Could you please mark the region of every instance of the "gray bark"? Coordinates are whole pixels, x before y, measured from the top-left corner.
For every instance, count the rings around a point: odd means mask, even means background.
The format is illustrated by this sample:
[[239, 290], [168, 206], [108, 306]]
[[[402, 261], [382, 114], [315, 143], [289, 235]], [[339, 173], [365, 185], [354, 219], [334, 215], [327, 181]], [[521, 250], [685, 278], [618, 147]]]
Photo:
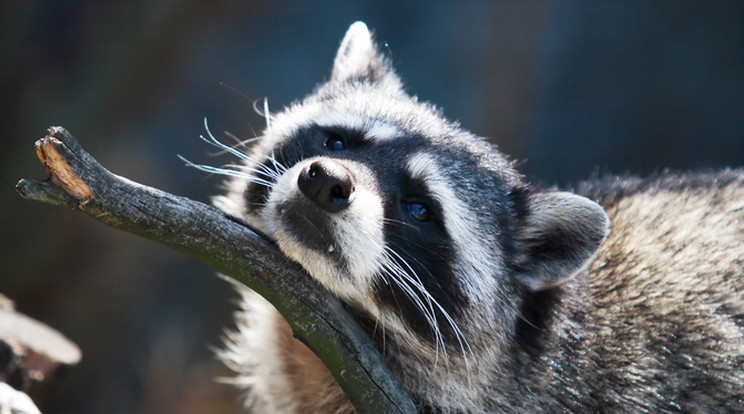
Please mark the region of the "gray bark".
[[338, 300], [309, 276], [300, 266], [288, 260], [275, 245], [260, 235], [245, 222], [212, 206], [139, 184], [109, 172], [81, 147], [71, 134], [62, 127], [50, 127], [48, 135], [36, 142], [37, 154], [49, 173], [49, 179], [45, 181], [21, 179], [15, 188], [22, 197], [78, 210], [108, 225], [164, 244], [198, 259], [251, 288], [271, 302], [291, 325], [294, 335], [307, 345], [324, 362], [360, 413], [415, 412], [415, 406], [389, 370], [367, 336], [343, 308]]

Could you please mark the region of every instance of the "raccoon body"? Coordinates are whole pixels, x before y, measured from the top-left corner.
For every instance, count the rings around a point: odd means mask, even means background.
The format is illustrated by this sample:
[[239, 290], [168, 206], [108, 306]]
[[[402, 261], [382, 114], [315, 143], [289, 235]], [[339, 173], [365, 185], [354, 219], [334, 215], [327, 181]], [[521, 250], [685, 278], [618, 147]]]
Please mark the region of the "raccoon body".
[[[435, 107], [406, 94], [389, 61], [379, 51], [365, 25], [359, 21], [350, 27], [335, 57], [331, 78], [301, 101], [270, 117], [266, 131], [243, 148], [245, 163], [233, 171], [227, 194], [214, 199], [219, 208], [244, 218], [275, 240], [282, 251], [343, 301], [375, 343], [383, 357], [422, 412], [691, 411], [744, 412], [744, 173], [738, 170], [696, 175], [661, 174], [648, 180], [614, 178], [586, 183], [573, 192], [533, 188], [495, 147], [444, 118]], [[323, 364], [301, 343], [293, 338], [288, 325], [267, 301], [243, 288], [244, 308], [238, 315], [237, 327], [221, 357], [239, 374], [234, 381], [247, 390], [246, 406], [256, 412], [353, 412], [353, 408]]]

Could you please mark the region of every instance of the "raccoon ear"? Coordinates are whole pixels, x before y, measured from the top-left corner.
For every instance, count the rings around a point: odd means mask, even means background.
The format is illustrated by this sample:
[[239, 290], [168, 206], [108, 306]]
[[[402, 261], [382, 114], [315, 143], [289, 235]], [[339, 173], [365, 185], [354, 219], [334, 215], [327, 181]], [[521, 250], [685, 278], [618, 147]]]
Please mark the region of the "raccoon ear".
[[391, 76], [397, 83], [397, 78], [386, 58], [379, 52], [365, 23], [358, 20], [350, 26], [342, 41], [335, 58], [331, 77], [332, 81], [344, 81], [365, 79], [373, 81], [379, 81]]
[[527, 194], [523, 202], [523, 212], [517, 232], [518, 250], [516, 268], [523, 283], [534, 292], [558, 285], [588, 265], [609, 234], [610, 220], [602, 207], [589, 199], [567, 192], [550, 191]]

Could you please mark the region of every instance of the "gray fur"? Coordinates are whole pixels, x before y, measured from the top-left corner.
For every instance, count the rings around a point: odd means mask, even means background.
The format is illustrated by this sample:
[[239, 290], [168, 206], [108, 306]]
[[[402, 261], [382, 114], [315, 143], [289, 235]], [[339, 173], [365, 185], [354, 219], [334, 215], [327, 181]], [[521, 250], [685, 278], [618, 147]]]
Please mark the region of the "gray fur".
[[[214, 199], [218, 206], [247, 220], [276, 239], [281, 249], [345, 302], [378, 345], [386, 361], [423, 412], [744, 412], [744, 173], [740, 170], [694, 175], [662, 174], [645, 180], [615, 178], [585, 183], [574, 193], [531, 188], [497, 149], [444, 118], [434, 107], [406, 94], [387, 59], [379, 52], [363, 22], [352, 24], [337, 54], [330, 80], [302, 101], [273, 116], [264, 134], [244, 149], [247, 160], [228, 183], [228, 194]], [[251, 292], [244, 292], [245, 308], [222, 356], [239, 374], [236, 383], [250, 389], [247, 406], [259, 412], [350, 412], [352, 408], [333, 379], [304, 346], [290, 336], [287, 325], [269, 304]], [[330, 202], [297, 187], [310, 165], [325, 166], [325, 175], [340, 171], [354, 196], [326, 211], [320, 207]], [[434, 213], [430, 223], [412, 221], [398, 208], [411, 206], [411, 190]], [[353, 140], [339, 152], [326, 152], [321, 143], [340, 129]], [[428, 234], [447, 242], [426, 246]], [[266, 197], [256, 197], [262, 190], [250, 182], [267, 184]]]

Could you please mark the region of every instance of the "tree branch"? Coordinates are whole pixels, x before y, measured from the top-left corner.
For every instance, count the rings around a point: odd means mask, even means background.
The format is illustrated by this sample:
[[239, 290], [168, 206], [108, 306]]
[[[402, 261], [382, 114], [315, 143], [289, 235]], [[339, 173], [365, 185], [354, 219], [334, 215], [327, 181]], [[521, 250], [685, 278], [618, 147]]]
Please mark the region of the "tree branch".
[[37, 154], [49, 173], [48, 181], [21, 179], [16, 187], [21, 197], [79, 210], [108, 225], [164, 244], [198, 259], [243, 283], [270, 301], [291, 325], [294, 335], [306, 344], [324, 362], [360, 413], [414, 412], [415, 408], [409, 397], [395, 379], [365, 334], [342, 307], [339, 301], [315, 281], [298, 265], [288, 260], [275, 245], [259, 234], [241, 219], [231, 216], [212, 206], [139, 184], [109, 172], [84, 150], [67, 130], [61, 127], [50, 127], [48, 135], [36, 142]]

